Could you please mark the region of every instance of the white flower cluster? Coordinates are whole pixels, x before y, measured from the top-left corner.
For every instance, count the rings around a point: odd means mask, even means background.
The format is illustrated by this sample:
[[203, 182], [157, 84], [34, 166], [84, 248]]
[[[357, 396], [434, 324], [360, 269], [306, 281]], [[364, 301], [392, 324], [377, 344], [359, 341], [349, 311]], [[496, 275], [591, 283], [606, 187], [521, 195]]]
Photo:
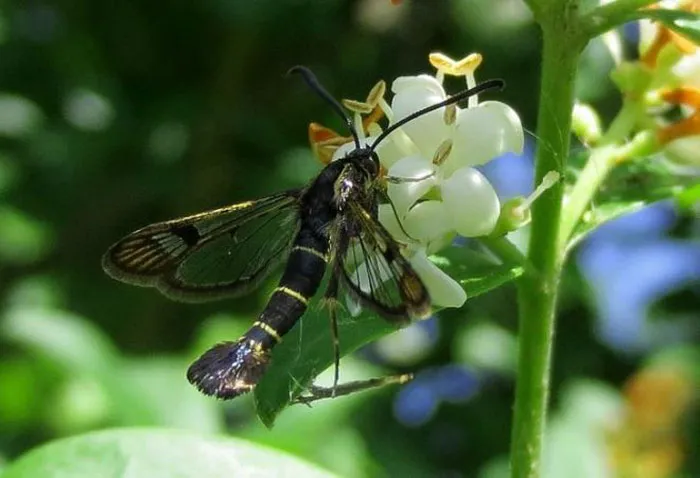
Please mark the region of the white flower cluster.
[[[479, 102], [477, 97], [470, 97], [466, 109], [451, 105], [425, 114], [405, 124], [389, 135], [376, 149], [382, 166], [387, 172], [388, 195], [392, 203], [380, 206], [379, 219], [396, 239], [407, 246], [407, 256], [425, 283], [434, 305], [441, 307], [460, 307], [467, 298], [464, 289], [428, 259], [429, 255], [449, 244], [455, 236], [474, 237], [487, 235], [493, 231], [502, 208], [495, 191], [486, 178], [475, 168], [506, 152], [522, 153], [524, 141], [523, 129], [518, 115], [506, 104], [495, 101]], [[436, 76], [423, 75], [400, 77], [393, 82], [391, 89], [394, 94], [390, 106], [381, 95], [374, 100], [392, 124], [426, 107], [437, 104], [448, 97], [442, 85], [445, 75], [465, 77], [468, 88], [475, 86], [474, 71], [481, 61], [481, 55], [473, 54], [460, 61], [454, 61], [440, 54], [434, 54], [429, 58], [438, 71]], [[379, 125], [374, 122], [366, 127], [370, 135], [363, 143], [370, 144], [381, 132]], [[355, 145], [348, 143], [335, 150], [333, 160], [345, 156]], [[357, 123], [363, 124], [357, 111]]]

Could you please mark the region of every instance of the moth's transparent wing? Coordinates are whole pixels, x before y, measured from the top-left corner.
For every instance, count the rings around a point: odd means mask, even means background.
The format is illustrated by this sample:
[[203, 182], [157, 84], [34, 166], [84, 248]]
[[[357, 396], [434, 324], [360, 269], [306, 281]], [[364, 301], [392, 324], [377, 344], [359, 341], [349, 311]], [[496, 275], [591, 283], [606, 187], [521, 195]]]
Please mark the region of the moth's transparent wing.
[[186, 301], [202, 301], [243, 294], [253, 289], [286, 258], [299, 227], [299, 206], [300, 190], [292, 190], [257, 200], [245, 202], [190, 216], [150, 225], [131, 233], [113, 245], [104, 255], [102, 263], [104, 270], [115, 279], [135, 285], [155, 287], [170, 298]]
[[382, 225], [363, 208], [358, 204], [354, 204], [345, 211], [338, 229], [347, 239], [338, 238], [334, 243], [342, 245], [337, 252], [342, 282], [352, 295], [363, 305], [371, 308], [388, 320], [394, 322], [406, 322], [413, 318], [423, 318], [429, 315], [431, 310], [429, 294], [424, 284], [407, 259], [401, 254], [400, 247]]

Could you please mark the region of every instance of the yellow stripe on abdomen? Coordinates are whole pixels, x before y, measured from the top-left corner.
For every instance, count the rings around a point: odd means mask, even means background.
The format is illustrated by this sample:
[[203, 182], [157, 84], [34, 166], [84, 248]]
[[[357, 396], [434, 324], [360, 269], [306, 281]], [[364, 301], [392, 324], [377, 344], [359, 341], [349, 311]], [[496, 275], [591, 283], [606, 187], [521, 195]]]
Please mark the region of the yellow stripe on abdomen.
[[276, 288], [273, 292], [280, 292], [285, 294], [301, 302], [304, 306], [308, 306], [308, 298], [296, 291], [292, 289], [287, 287], [282, 286]]
[[252, 326], [257, 327], [267, 333], [274, 338], [277, 343], [279, 343], [283, 340], [279, 334], [274, 328], [269, 325], [265, 323], [260, 321], [256, 321]]
[[301, 251], [309, 253], [319, 258], [325, 262], [327, 263], [328, 259], [326, 255], [322, 253], [317, 250], [310, 247], [302, 246], [297, 245], [292, 248], [292, 252], [297, 251]]

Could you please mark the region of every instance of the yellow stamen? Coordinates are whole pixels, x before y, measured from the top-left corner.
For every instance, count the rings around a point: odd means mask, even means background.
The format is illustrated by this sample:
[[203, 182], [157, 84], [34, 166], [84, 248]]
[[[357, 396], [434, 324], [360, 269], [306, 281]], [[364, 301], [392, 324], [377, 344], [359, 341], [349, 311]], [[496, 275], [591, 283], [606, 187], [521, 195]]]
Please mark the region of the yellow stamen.
[[383, 99], [386, 91], [386, 83], [382, 80], [378, 81], [370, 91], [366, 99], [366, 103], [375, 107], [378, 105], [379, 101]]
[[383, 98], [386, 91], [386, 83], [382, 80], [381, 80], [375, 84], [370, 91], [365, 101], [360, 101], [349, 99], [345, 99], [341, 100], [342, 104], [348, 109], [356, 113], [365, 114], [371, 114]]
[[383, 106], [381, 103], [385, 100], [381, 100], [381, 102], [376, 106], [374, 108], [363, 120], [363, 126], [366, 132], [370, 134], [369, 130], [372, 125], [376, 125], [384, 116], [385, 114]]
[[482, 62], [483, 56], [477, 53], [473, 53], [457, 61], [452, 59], [446, 55], [438, 52], [434, 52], [429, 55], [429, 63], [440, 72], [447, 75], [456, 76], [464, 76], [473, 73], [479, 66]]
[[446, 106], [444, 112], [443, 119], [445, 124], [449, 126], [455, 123], [457, 114], [457, 108], [455, 104], [451, 104]]
[[341, 100], [343, 106], [349, 110], [355, 113], [365, 114], [369, 114], [373, 110], [373, 106], [365, 102], [354, 100], [346, 99]]
[[453, 146], [453, 142], [449, 139], [447, 139], [440, 144], [437, 149], [433, 157], [432, 162], [434, 165], [438, 166], [442, 164], [446, 161], [450, 154]]

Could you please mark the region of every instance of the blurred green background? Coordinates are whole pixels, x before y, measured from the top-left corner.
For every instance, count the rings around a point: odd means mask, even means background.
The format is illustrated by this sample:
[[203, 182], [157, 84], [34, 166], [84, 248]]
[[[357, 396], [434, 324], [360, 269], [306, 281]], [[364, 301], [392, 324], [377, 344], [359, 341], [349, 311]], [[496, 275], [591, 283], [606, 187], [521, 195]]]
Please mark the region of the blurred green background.
[[[296, 79], [283, 76], [293, 64], [308, 65], [336, 97], [362, 99], [376, 80], [431, 71], [426, 55], [436, 50], [458, 58], [476, 50], [485, 56], [477, 78], [503, 77], [509, 85], [499, 98], [516, 108], [528, 130], [535, 130], [539, 59], [539, 33], [523, 3], [513, 0], [407, 0], [395, 7], [387, 0], [228, 0], [140, 2], [6, 1], [0, 9], [0, 431], [0, 467], [39, 444], [83, 431], [118, 426], [160, 426], [232, 434], [289, 451], [346, 476], [504, 476], [509, 439], [514, 379], [516, 311], [513, 287], [503, 287], [344, 360], [343, 378], [422, 370], [412, 386], [379, 390], [285, 412], [271, 432], [257, 421], [250, 396], [225, 404], [200, 396], [183, 377], [189, 361], [216, 340], [235, 338], [248, 327], [265, 302], [270, 285], [244, 298], [201, 305], [172, 303], [154, 291], [128, 286], [109, 279], [100, 268], [100, 256], [112, 242], [142, 225], [300, 186], [322, 168], [307, 146], [307, 125], [312, 120], [341, 129], [333, 112]], [[665, 203], [612, 226], [580, 247], [566, 274], [555, 351], [548, 476], [700, 476], [700, 461], [692, 452], [700, 443], [700, 424], [690, 405], [696, 384], [700, 265], [698, 219]], [[615, 113], [620, 101], [606, 75], [613, 64], [601, 43], [595, 42], [583, 54], [579, 96], [595, 104], [605, 119]], [[533, 137], [523, 156], [506, 158], [488, 171], [505, 192], [529, 187]], [[631, 28], [626, 37], [631, 46], [636, 35]]]

